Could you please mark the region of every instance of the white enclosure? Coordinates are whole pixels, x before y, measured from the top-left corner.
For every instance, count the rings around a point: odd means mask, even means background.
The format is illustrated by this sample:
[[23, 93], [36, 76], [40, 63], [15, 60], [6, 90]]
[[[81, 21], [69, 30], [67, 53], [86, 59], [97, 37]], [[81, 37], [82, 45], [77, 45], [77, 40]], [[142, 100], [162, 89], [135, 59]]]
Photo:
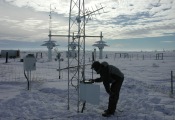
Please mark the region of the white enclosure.
[[24, 59], [24, 69], [25, 71], [29, 71], [36, 70], [36, 59], [33, 54], [29, 54], [25, 56]]
[[100, 99], [100, 85], [88, 84], [80, 83], [80, 101], [81, 101], [89, 103], [96, 105], [99, 105]]

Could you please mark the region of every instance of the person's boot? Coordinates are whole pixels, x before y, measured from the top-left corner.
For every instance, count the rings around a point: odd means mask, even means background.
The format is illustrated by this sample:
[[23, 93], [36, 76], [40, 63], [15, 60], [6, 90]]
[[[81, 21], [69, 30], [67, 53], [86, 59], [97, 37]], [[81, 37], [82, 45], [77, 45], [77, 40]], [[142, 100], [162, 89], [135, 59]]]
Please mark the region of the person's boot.
[[101, 115], [104, 117], [111, 117], [109, 116], [114, 115], [114, 112], [110, 112], [109, 110], [104, 110], [104, 113]]
[[103, 111], [105, 112], [109, 111], [107, 110], [109, 109], [105, 110]]

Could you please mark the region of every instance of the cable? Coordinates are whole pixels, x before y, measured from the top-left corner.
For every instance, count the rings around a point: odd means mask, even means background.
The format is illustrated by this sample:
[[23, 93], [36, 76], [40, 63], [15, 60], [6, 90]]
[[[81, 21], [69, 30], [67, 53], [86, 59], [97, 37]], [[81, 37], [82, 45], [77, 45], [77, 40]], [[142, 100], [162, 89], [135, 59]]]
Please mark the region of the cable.
[[27, 85], [29, 91], [29, 80], [25, 72], [25, 69], [24, 71], [24, 75], [27, 80]]

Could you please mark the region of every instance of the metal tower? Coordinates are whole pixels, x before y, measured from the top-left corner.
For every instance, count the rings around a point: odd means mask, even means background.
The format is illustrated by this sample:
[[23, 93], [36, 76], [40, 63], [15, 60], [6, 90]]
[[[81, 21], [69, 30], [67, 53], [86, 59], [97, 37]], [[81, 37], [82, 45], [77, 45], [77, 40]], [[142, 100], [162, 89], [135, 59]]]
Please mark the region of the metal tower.
[[[85, 81], [85, 63], [85, 47], [86, 37], [101, 37], [99, 36], [87, 36], [86, 33], [86, 29], [85, 27], [88, 20], [92, 15], [93, 14], [98, 11], [104, 8], [102, 6], [99, 8], [98, 8], [95, 10], [90, 11], [89, 9], [88, 12], [85, 8], [85, 0], [71, 0], [70, 3], [69, 19], [69, 23], [68, 40], [68, 45], [71, 43], [71, 34], [74, 33], [75, 35], [73, 38], [74, 41], [78, 43], [77, 54], [77, 59], [75, 59], [75, 63], [71, 62], [68, 56], [68, 68], [70, 67], [72, 63], [74, 64], [76, 63], [78, 67], [77, 66], [76, 76], [71, 76], [70, 71], [70, 69], [68, 69], [68, 92], [69, 90], [69, 83], [72, 79], [76, 79], [77, 83], [77, 89], [78, 101], [77, 105], [78, 109], [77, 111], [79, 112], [79, 101], [80, 103], [79, 96], [79, 87], [80, 81]], [[68, 110], [69, 108], [69, 92], [68, 94]], [[70, 48], [68, 47], [68, 51], [70, 51]], [[75, 75], [75, 74], [76, 73], [72, 74]]]
[[[78, 107], [77, 111], [79, 112], [79, 106], [80, 102], [79, 97], [80, 92], [79, 89], [80, 81], [85, 81], [85, 65], [86, 67], [85, 58], [85, 41], [86, 37], [102, 37], [100, 36], [91, 36], [86, 35], [86, 31], [85, 27], [87, 23], [87, 22], [93, 15], [97, 15], [95, 13], [104, 8], [101, 6], [95, 10], [86, 10], [85, 8], [85, 4], [84, 0], [70, 0], [69, 20], [69, 22], [68, 35], [48, 35], [51, 37], [68, 37], [68, 49], [67, 53], [68, 61], [68, 68], [67, 66], [68, 72], [68, 110], [70, 107], [70, 89], [71, 85], [75, 87], [77, 91], [77, 102], [78, 100], [77, 107]], [[73, 68], [74, 68], [74, 70], [70, 70]], [[73, 82], [74, 84], [74, 85], [72, 84]]]
[[52, 22], [52, 15], [51, 4], [50, 7], [50, 12], [49, 17], [50, 15], [49, 24], [49, 40], [48, 41], [44, 41], [45, 43], [40, 46], [47, 46], [48, 50], [48, 60], [49, 62], [52, 61], [52, 51], [53, 47], [58, 46], [58, 44], [57, 46], [55, 42], [57, 41], [52, 41], [51, 38]]

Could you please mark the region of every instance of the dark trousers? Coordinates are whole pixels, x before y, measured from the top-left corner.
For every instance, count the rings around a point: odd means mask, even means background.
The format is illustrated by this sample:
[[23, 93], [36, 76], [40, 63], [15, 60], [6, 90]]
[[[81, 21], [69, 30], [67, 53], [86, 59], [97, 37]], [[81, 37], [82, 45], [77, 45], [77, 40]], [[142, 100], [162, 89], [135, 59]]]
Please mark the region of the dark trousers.
[[120, 79], [122, 78], [118, 79], [117, 78], [116, 82], [112, 83], [111, 88], [111, 92], [109, 96], [108, 111], [112, 113], [114, 113], [116, 109], [119, 98], [119, 95], [120, 91], [124, 78]]

